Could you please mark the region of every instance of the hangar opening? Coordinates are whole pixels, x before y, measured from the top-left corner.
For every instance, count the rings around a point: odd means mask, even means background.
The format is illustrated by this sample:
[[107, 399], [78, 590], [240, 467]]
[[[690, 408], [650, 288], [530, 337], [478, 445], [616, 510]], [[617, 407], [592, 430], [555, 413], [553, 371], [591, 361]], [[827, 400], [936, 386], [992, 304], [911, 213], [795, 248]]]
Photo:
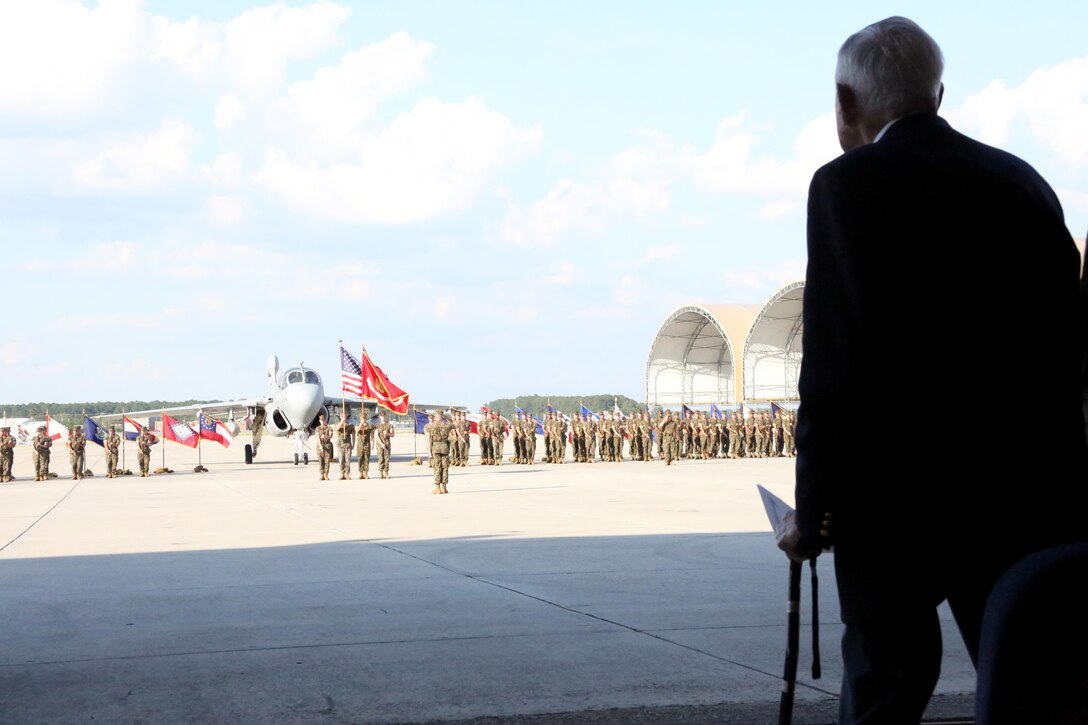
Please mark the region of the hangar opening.
[[651, 346], [647, 362], [646, 375], [647, 403], [652, 406], [677, 407], [682, 404], [707, 405], [711, 403], [733, 403], [744, 398], [737, 383], [738, 357], [739, 348], [733, 342], [742, 340], [758, 308], [746, 305], [686, 305], [674, 311], [660, 328]]
[[804, 281], [788, 284], [774, 294], [757, 314], [744, 343], [743, 360], [743, 384], [747, 400], [796, 400], [798, 396], [798, 378], [802, 357], [802, 309]]

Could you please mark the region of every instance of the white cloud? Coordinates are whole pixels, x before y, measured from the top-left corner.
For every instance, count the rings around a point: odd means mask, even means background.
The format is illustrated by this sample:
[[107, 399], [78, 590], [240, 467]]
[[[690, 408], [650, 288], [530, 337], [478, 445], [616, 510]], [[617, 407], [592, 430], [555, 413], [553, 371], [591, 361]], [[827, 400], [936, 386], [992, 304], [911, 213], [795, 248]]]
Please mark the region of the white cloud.
[[205, 164], [202, 168], [203, 175], [212, 185], [230, 188], [236, 187], [242, 180], [242, 162], [240, 156], [235, 153], [225, 153], [220, 155], [210, 164]]
[[37, 350], [36, 346], [29, 343], [17, 341], [11, 341], [0, 344], [0, 366], [17, 366], [22, 364], [29, 360]]
[[673, 258], [678, 250], [678, 246], [674, 243], [669, 245], [657, 246], [649, 248], [644, 255], [644, 261], [648, 262], [657, 261], [666, 261]]
[[399, 31], [383, 41], [346, 53], [336, 67], [323, 67], [311, 79], [294, 83], [277, 105], [281, 111], [294, 120], [307, 136], [307, 144], [341, 150], [356, 147], [359, 141], [358, 134], [372, 117], [377, 106], [391, 96], [411, 90], [426, 77], [426, 64], [435, 51], [432, 44], [414, 39]]
[[[783, 162], [771, 157], [754, 158], [754, 151], [762, 133], [767, 133], [770, 126], [748, 123], [743, 112], [725, 119], [718, 125], [715, 143], [701, 155], [689, 146], [678, 146], [662, 133], [652, 130], [639, 133], [639, 142], [617, 153], [588, 181], [560, 179], [545, 196], [527, 207], [511, 203], [501, 228], [502, 237], [521, 246], [554, 244], [566, 235], [578, 233], [598, 234], [630, 219], [642, 224], [652, 223], [670, 207], [672, 187], [682, 180], [691, 180], [701, 191], [723, 195], [786, 196], [803, 199], [814, 170], [839, 154], [832, 113], [816, 118], [804, 127], [796, 139], [793, 156]], [[693, 226], [706, 225], [708, 218], [683, 216], [680, 223]], [[765, 213], [772, 215], [785, 212], [781, 199]]]
[[76, 165], [72, 179], [78, 187], [119, 191], [141, 191], [161, 188], [174, 179], [187, 175], [190, 169], [189, 158], [201, 138], [189, 125], [178, 121], [165, 121], [157, 131], [144, 135], [131, 135], [104, 142], [105, 148], [98, 151], [90, 158]]
[[617, 302], [622, 305], [628, 306], [637, 303], [642, 297], [644, 285], [641, 279], [631, 275], [627, 275], [622, 278], [614, 290], [614, 295]]
[[574, 265], [568, 262], [564, 262], [560, 267], [559, 271], [544, 278], [544, 282], [550, 285], [563, 286], [571, 284], [574, 280], [577, 271]]
[[692, 176], [698, 187], [716, 193], [730, 195], [782, 195], [803, 196], [815, 170], [841, 153], [838, 146], [833, 113], [821, 116], [808, 123], [799, 135], [794, 146], [794, 157], [783, 161], [767, 156], [757, 157], [755, 151], [760, 140], [758, 128], [747, 122], [747, 115], [743, 112], [722, 120], [717, 126], [715, 141], [709, 149], [692, 160]]
[[791, 217], [800, 213], [804, 208], [803, 204], [798, 200], [780, 200], [764, 204], [759, 211], [759, 218], [765, 221], [775, 221]]
[[0, 2], [0, 67], [6, 70], [0, 74], [0, 116], [11, 119], [79, 124], [99, 111], [124, 89], [117, 84], [119, 75], [125, 67], [138, 59], [145, 42], [147, 17], [137, 0], [114, 0], [90, 9], [72, 0], [36, 0], [32, 2]]
[[354, 222], [392, 224], [417, 222], [466, 208], [475, 200], [482, 188], [498, 169], [537, 149], [541, 136], [540, 128], [517, 129], [506, 115], [488, 109], [482, 99], [471, 98], [461, 103], [445, 103], [429, 97], [398, 117], [376, 137], [365, 140], [357, 157], [324, 166], [311, 159], [296, 160], [280, 148], [268, 152], [263, 169], [255, 175], [255, 181], [292, 208], [318, 217]]
[[208, 217], [215, 224], [232, 224], [241, 221], [244, 215], [242, 201], [239, 197], [231, 196], [214, 196], [208, 199]]
[[953, 124], [991, 144], [1006, 145], [1018, 120], [1026, 121], [1027, 129], [1036, 142], [1049, 149], [1072, 168], [1085, 168], [1088, 164], [1088, 85], [1088, 56], [1037, 69], [1019, 86], [1009, 87], [1003, 79], [995, 80], [985, 89], [968, 97], [961, 106], [948, 114]]
[[222, 134], [227, 132], [245, 117], [245, 106], [235, 92], [222, 95], [214, 108], [214, 125]]
[[308, 59], [338, 43], [337, 32], [351, 14], [350, 8], [326, 2], [320, 2], [298, 8], [288, 8], [283, 1], [271, 5], [250, 9], [230, 21], [224, 29], [224, 61], [227, 73], [238, 88], [251, 95], [263, 96], [276, 90], [281, 83], [285, 67], [289, 61]]
[[434, 317], [441, 320], [448, 319], [453, 310], [454, 300], [450, 297], [446, 296], [442, 296], [434, 299], [432, 311]]
[[722, 277], [728, 283], [735, 286], [754, 289], [765, 289], [770, 286], [777, 287], [805, 278], [805, 262], [795, 259], [786, 259], [773, 266], [750, 266], [746, 268], [730, 268], [723, 272]]

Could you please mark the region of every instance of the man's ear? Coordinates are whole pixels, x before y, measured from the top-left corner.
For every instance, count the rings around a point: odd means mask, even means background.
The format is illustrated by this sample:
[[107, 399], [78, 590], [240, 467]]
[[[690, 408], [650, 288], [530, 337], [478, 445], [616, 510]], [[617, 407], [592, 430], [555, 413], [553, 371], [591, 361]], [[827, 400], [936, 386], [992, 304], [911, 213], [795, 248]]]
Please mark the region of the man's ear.
[[941, 103], [943, 99], [944, 86], [942, 82], [939, 87], [937, 99], [937, 109], [939, 110]]
[[857, 96], [852, 88], [842, 83], [836, 83], [836, 92], [842, 120], [847, 126], [857, 126], [860, 119], [860, 108]]

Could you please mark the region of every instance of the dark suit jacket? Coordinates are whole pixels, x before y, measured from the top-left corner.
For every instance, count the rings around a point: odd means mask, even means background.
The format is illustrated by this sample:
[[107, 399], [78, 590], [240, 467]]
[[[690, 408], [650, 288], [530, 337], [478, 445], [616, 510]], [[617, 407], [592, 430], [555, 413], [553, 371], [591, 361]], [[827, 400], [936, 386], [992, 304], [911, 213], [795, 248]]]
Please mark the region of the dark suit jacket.
[[854, 149], [818, 170], [811, 183], [808, 206], [808, 266], [804, 298], [803, 357], [796, 442], [798, 522], [805, 544], [816, 545], [823, 512], [833, 511], [835, 553], [844, 618], [877, 615], [919, 601], [936, 604], [966, 572], [993, 569], [1043, 545], [1083, 537], [1088, 469], [1079, 391], [1080, 332], [1077, 253], [1053, 189], [1024, 161], [961, 135], [935, 114], [918, 114], [899, 119], [879, 142]]

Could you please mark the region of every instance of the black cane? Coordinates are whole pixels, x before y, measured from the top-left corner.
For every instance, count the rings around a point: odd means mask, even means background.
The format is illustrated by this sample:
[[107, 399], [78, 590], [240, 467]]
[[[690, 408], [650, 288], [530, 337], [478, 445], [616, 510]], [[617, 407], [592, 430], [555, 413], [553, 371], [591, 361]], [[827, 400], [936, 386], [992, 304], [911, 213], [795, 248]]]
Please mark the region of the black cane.
[[821, 678], [821, 673], [819, 635], [818, 579], [816, 561], [816, 556], [810, 559], [812, 602], [812, 650], [813, 654], [812, 673], [812, 679], [817, 680]]
[[802, 563], [791, 560], [789, 570], [788, 600], [787, 641], [783, 677], [784, 683], [781, 697], [778, 724], [783, 725], [791, 725], [797, 676], [800, 623], [800, 588]]

